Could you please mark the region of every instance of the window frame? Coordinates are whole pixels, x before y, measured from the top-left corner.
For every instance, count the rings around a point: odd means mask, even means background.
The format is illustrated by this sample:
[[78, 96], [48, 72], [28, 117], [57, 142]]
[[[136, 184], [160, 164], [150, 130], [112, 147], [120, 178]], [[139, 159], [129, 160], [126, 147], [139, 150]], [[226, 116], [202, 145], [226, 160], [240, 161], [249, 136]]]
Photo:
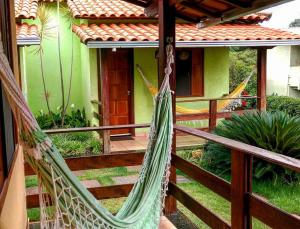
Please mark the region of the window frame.
[[[191, 77], [191, 91], [190, 95], [182, 96], [176, 96], [176, 98], [185, 98], [200, 97], [204, 97], [204, 48], [178, 48], [177, 47], [176, 52], [184, 50], [191, 52], [192, 56], [191, 71], [192, 72]], [[199, 82], [199, 87], [195, 87]], [[199, 72], [195, 72], [199, 69], [200, 69]]]
[[[0, 157], [2, 169], [1, 173], [2, 179], [0, 190], [0, 215], [4, 204], [9, 185], [17, 155], [19, 151], [16, 145], [18, 138], [16, 134], [17, 130], [11, 110], [5, 94], [2, 87], [1, 82], [0, 83], [0, 150]], [[19, 74], [18, 67], [18, 55], [17, 50], [16, 39], [14, 7], [14, 1], [4, 0], [0, 2], [0, 42], [2, 40], [3, 50], [16, 76], [20, 75]]]

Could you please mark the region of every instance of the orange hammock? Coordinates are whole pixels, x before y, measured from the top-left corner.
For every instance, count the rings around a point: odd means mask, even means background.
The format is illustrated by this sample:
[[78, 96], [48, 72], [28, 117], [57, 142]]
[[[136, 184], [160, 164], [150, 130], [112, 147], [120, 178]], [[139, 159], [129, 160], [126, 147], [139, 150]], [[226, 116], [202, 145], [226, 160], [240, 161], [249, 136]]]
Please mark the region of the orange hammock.
[[[217, 111], [220, 112], [228, 109], [228, 107], [232, 107], [232, 105], [236, 102], [233, 98], [239, 98], [247, 85], [253, 73], [251, 73], [244, 81], [229, 94], [228, 95], [223, 97], [223, 100], [219, 101], [217, 105]], [[182, 114], [191, 114], [204, 113], [208, 113], [209, 109], [208, 108], [194, 109], [188, 108], [178, 105], [176, 105], [176, 112]], [[158, 90], [146, 77], [143, 71], [139, 65], [137, 64], [136, 66], [138, 71], [140, 74], [144, 82], [152, 96], [154, 96], [157, 94]], [[226, 98], [232, 98], [227, 100], [226, 99]]]

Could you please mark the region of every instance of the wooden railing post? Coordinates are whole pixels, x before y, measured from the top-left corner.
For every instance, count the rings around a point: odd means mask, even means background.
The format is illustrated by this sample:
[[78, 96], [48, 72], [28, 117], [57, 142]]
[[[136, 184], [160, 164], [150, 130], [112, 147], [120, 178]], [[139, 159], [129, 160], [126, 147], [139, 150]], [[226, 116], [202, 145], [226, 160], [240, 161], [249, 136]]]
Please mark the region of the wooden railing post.
[[[165, 76], [165, 69], [167, 61], [167, 55], [166, 48], [168, 44], [172, 45], [175, 57], [175, 40], [176, 42], [175, 33], [175, 6], [176, 0], [158, 0], [158, 10], [159, 18], [158, 16], [159, 26], [159, 56], [158, 60], [159, 66], [158, 71], [159, 75], [158, 82], [160, 86]], [[175, 58], [174, 62], [171, 66], [172, 72], [169, 79], [170, 85], [171, 90], [175, 92], [172, 95], [173, 124], [176, 124], [176, 72], [175, 73], [176, 67]], [[169, 215], [177, 211], [176, 200], [173, 196], [167, 196], [165, 203], [165, 214]], [[169, 181], [175, 183], [176, 183], [176, 168], [172, 165], [170, 169], [170, 174]], [[172, 153], [176, 153], [176, 134], [174, 131], [172, 146]]]
[[249, 204], [247, 198], [247, 193], [252, 193], [252, 157], [243, 152], [232, 150], [231, 157], [231, 173], [232, 177], [231, 184], [231, 225], [232, 229], [244, 229], [252, 227], [251, 217], [249, 213]]
[[266, 91], [267, 71], [267, 49], [264, 47], [257, 49], [257, 94], [258, 98], [257, 101], [257, 109], [260, 111], [265, 111], [266, 109], [267, 104], [266, 103]]
[[[106, 126], [105, 125], [110, 125], [110, 120], [109, 99], [109, 75], [107, 67], [109, 65], [106, 63], [108, 60], [107, 56], [108, 54], [107, 50], [103, 49], [101, 49], [101, 62], [102, 60], [101, 67], [102, 65], [100, 81], [101, 95], [101, 99], [102, 107], [101, 105], [102, 115], [102, 119], [100, 125]], [[110, 152], [110, 130], [106, 130], [102, 132], [103, 144], [103, 153], [105, 154], [109, 154]]]
[[217, 100], [210, 100], [209, 103], [209, 131], [211, 131], [216, 127], [217, 117]]

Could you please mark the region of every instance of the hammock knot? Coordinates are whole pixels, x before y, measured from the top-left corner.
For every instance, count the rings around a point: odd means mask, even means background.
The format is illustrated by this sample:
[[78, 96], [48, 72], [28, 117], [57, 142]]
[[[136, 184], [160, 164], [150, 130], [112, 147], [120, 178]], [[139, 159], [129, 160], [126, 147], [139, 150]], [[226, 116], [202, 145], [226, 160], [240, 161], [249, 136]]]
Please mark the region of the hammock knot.
[[25, 152], [36, 160], [42, 160], [42, 157], [41, 148], [40, 144], [38, 144], [33, 147], [29, 147], [28, 144], [27, 144], [23, 141], [20, 142], [20, 143], [22, 146]]

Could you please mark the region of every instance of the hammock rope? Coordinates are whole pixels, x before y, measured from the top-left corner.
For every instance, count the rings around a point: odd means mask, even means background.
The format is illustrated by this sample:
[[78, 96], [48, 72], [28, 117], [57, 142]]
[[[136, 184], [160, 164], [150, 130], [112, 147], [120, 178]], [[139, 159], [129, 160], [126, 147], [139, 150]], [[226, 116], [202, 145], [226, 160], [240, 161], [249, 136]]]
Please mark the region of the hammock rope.
[[[217, 111], [220, 112], [229, 110], [230, 111], [232, 110], [240, 104], [240, 99], [237, 97], [240, 97], [242, 93], [245, 89], [247, 85], [253, 74], [253, 72], [251, 72], [251, 74], [236, 87], [231, 93], [226, 96], [224, 96], [225, 100], [222, 100], [217, 103]], [[138, 72], [142, 79], [152, 96], [154, 96], [158, 93], [158, 89], [149, 81], [141, 67], [141, 66], [137, 64], [136, 67]], [[180, 114], [191, 114], [208, 113], [210, 109], [206, 108], [198, 109], [193, 109], [178, 105], [176, 105], [176, 112]], [[232, 98], [227, 100], [226, 99], [226, 98]], [[233, 98], [238, 98], [236, 99], [231, 99]]]
[[171, 66], [174, 60], [173, 49], [171, 45], [167, 45], [166, 49], [167, 57], [167, 62], [165, 72], [165, 78], [159, 91], [155, 98], [155, 107], [152, 120], [147, 147], [138, 181], [135, 184], [124, 204], [116, 215], [111, 214], [81, 183], [78, 179], [70, 170], [58, 150], [47, 135], [43, 133], [25, 101], [21, 91], [18, 86], [0, 43], [0, 80], [19, 128], [20, 143], [23, 147], [25, 160], [34, 170], [38, 177], [39, 198], [41, 213], [40, 221], [42, 229], [55, 228], [92, 228], [115, 228], [126, 229], [143, 228], [150, 229], [158, 227], [164, 204], [169, 176], [169, 171], [171, 155], [171, 148], [173, 131], [172, 108], [171, 90], [169, 84], [169, 77], [172, 71]]

